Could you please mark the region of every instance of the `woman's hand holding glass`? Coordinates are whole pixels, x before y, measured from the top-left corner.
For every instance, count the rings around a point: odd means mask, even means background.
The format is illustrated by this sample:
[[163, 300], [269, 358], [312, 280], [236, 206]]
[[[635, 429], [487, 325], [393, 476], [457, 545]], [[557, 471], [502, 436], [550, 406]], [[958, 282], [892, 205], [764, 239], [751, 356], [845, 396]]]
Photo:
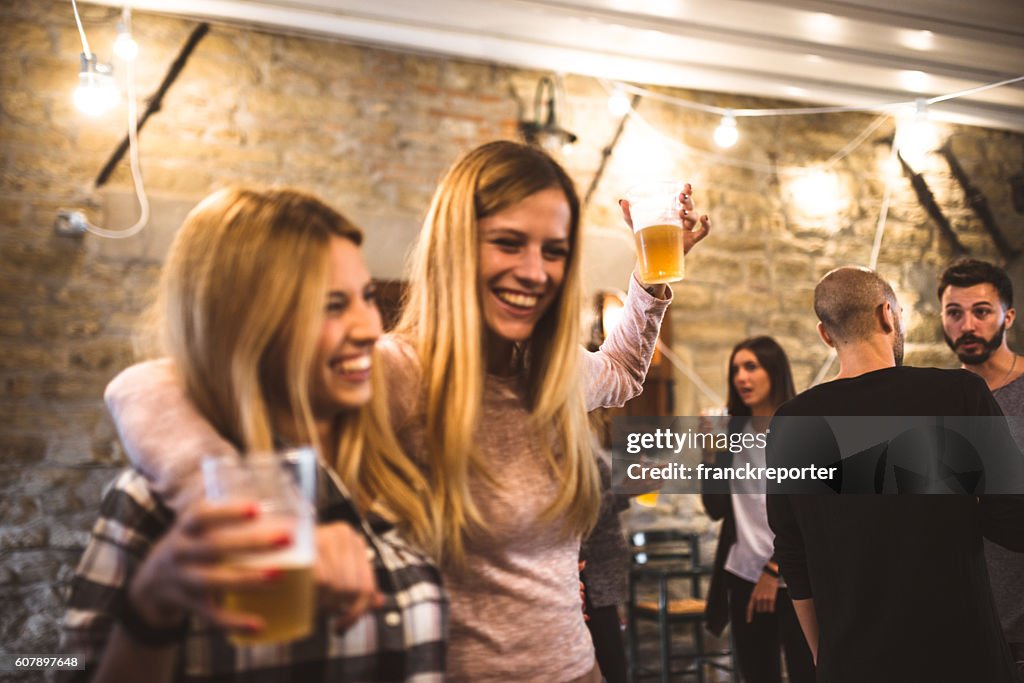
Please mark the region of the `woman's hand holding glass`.
[[[240, 553], [276, 552], [292, 543], [288, 528], [278, 520], [260, 516], [258, 503], [240, 500], [213, 502], [203, 500], [197, 502], [177, 520], [170, 530], [153, 548], [140, 567], [129, 588], [129, 598], [134, 609], [154, 629], [175, 629], [190, 615], [195, 615], [226, 631], [243, 635], [258, 635], [267, 626], [261, 616], [234, 611], [222, 606], [221, 595], [227, 591], [246, 591], [272, 588], [283, 573], [274, 567], [253, 567], [229, 561]], [[316, 532], [317, 558], [314, 569], [320, 609], [339, 616], [334, 624], [337, 632], [343, 632], [370, 609], [381, 606], [382, 599], [377, 589], [365, 542], [359, 532], [343, 522], [317, 526]]]
[[229, 632], [257, 633], [266, 626], [259, 617], [230, 611], [221, 606], [217, 596], [225, 590], [254, 589], [272, 586], [281, 573], [273, 568], [253, 568], [226, 562], [228, 558], [239, 553], [272, 552], [291, 543], [290, 533], [278, 522], [260, 518], [259, 507], [255, 502], [241, 500], [217, 502], [198, 501], [179, 517], [170, 529], [152, 549], [142, 563], [130, 585], [128, 598], [135, 610], [149, 625], [159, 629], [177, 627], [192, 613]]
[[[637, 247], [638, 260], [635, 275], [640, 282], [655, 285], [682, 280], [685, 274], [684, 255], [708, 234], [711, 222], [707, 214], [697, 217], [692, 198], [692, 186], [687, 182], [680, 191], [678, 185], [670, 182], [662, 182], [636, 188], [631, 191], [630, 199], [621, 199], [619, 203], [626, 223], [633, 229]], [[664, 296], [664, 286], [652, 292], [656, 296]], [[634, 225], [634, 208], [637, 214], [635, 219], [640, 222]], [[632, 202], [639, 202], [634, 207]]]
[[[684, 253], [688, 253], [694, 246], [708, 235], [710, 228], [710, 219], [708, 215], [697, 215], [692, 198], [692, 187], [690, 183], [686, 183], [679, 197], [681, 207], [679, 211], [679, 217], [684, 228]], [[620, 199], [619, 204], [628, 227], [633, 228], [633, 222], [630, 210], [630, 202], [626, 199]]]

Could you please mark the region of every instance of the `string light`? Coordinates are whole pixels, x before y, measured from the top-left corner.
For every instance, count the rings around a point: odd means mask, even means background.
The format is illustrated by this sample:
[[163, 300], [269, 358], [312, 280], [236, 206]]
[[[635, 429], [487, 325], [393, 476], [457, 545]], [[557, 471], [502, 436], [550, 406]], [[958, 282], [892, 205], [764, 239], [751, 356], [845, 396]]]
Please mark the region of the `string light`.
[[624, 116], [630, 112], [631, 108], [630, 100], [621, 88], [616, 87], [609, 97], [608, 104], [609, 113], [616, 118]]
[[98, 63], [94, 54], [88, 55], [84, 51], [81, 55], [81, 63], [79, 77], [79, 83], [73, 94], [73, 100], [77, 109], [88, 116], [98, 116], [104, 114], [119, 103], [120, 95], [114, 82], [111, 70], [109, 65]]
[[113, 52], [120, 59], [124, 61], [132, 61], [138, 56], [139, 48], [138, 44], [134, 39], [131, 32], [131, 16], [129, 7], [125, 7], [122, 15], [122, 19], [118, 24], [117, 30], [118, 34], [113, 45]]
[[719, 125], [714, 132], [714, 140], [718, 147], [725, 149], [731, 148], [738, 140], [739, 135], [735, 116], [730, 112], [723, 117]]
[[897, 145], [900, 155], [912, 168], [919, 169], [926, 163], [928, 155], [939, 146], [938, 132], [928, 116], [928, 105], [925, 99], [917, 99], [913, 111], [899, 118], [896, 135]]

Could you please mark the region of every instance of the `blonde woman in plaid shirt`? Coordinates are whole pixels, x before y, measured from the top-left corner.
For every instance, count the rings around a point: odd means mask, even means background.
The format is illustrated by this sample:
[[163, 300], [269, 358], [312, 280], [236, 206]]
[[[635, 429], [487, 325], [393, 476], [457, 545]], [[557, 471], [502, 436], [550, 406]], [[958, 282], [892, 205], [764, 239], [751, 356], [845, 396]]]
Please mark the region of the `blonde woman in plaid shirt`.
[[[122, 473], [105, 493], [100, 517], [76, 574], [65, 620], [64, 651], [83, 654], [90, 667], [74, 675], [98, 681], [286, 680], [439, 681], [444, 668], [445, 603], [437, 569], [403, 538], [427, 547], [436, 534], [422, 498], [423, 476], [403, 455], [373, 399], [372, 350], [382, 328], [372, 285], [360, 252], [361, 232], [314, 197], [293, 191], [233, 189], [213, 194], [192, 211], [176, 238], [162, 276], [159, 301], [165, 372], [175, 372], [202, 415], [233, 447], [243, 451], [265, 450], [281, 443], [314, 443], [321, 453], [316, 571], [321, 610], [313, 636], [289, 645], [234, 649], [226, 638], [231, 631], [257, 631], [263, 626], [257, 617], [222, 610], [213, 598], [219, 589], [274, 581], [273, 572], [224, 568], [218, 561], [230, 549], [271, 550], [279, 539], [246, 502], [210, 504], [188, 489], [172, 495], [133, 470]], [[174, 430], [175, 413], [141, 399], [135, 406], [135, 418]]]

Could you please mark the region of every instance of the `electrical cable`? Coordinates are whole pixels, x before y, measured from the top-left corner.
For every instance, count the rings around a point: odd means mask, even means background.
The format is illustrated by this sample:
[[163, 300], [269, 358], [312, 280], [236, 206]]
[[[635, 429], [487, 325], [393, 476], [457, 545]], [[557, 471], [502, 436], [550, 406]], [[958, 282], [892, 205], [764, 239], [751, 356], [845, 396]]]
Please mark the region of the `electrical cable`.
[[703, 381], [692, 367], [681, 359], [672, 349], [659, 338], [656, 343], [657, 347], [668, 360], [689, 379], [694, 383], [694, 384], [704, 395], [712, 400], [712, 405], [718, 406], [725, 405], [725, 401]]
[[144, 187], [139, 158], [138, 143], [137, 112], [137, 102], [135, 80], [134, 60], [126, 60], [128, 137], [129, 143], [129, 163], [132, 176], [140, 209], [139, 217], [136, 223], [130, 227], [122, 230], [110, 230], [87, 223], [85, 227], [88, 231], [101, 237], [112, 239], [124, 239], [134, 236], [147, 225], [150, 215], [150, 206]]
[[[876, 270], [882, 242], [884, 236], [892, 193], [893, 179], [890, 174], [887, 178], [884, 188], [882, 204], [880, 210], [868, 266], [872, 270]], [[829, 349], [827, 358], [809, 386], [815, 386], [823, 382], [838, 355], [834, 347]], [[890, 169], [897, 162], [899, 149], [894, 135], [890, 150], [889, 165]]]
[[[131, 227], [121, 230], [109, 230], [86, 222], [85, 227], [87, 231], [101, 237], [113, 239], [124, 239], [134, 236], [147, 224], [150, 216], [150, 206], [145, 191], [140, 166], [138, 150], [137, 107], [134, 60], [125, 60], [126, 68], [126, 85], [128, 93], [127, 112], [130, 168], [140, 209], [139, 219]], [[82, 40], [83, 50], [87, 60], [92, 58], [85, 31], [82, 25], [76, 2], [71, 0], [78, 29]], [[125, 7], [123, 13], [124, 20], [130, 25], [130, 9]]]
[[71, 0], [74, 14], [77, 26], [81, 39], [83, 47], [83, 51], [87, 60], [91, 60], [92, 56], [84, 29], [81, 20], [75, 0]]
[[[641, 95], [647, 98], [673, 104], [682, 108], [723, 116], [730, 114], [737, 118], [742, 118], [777, 116], [798, 116], [820, 114], [887, 111], [914, 105], [916, 100], [894, 102], [863, 106], [831, 106], [769, 109], [763, 108], [735, 109], [705, 104], [653, 91], [643, 87], [617, 81], [615, 85], [627, 92]], [[930, 105], [979, 93], [988, 90], [1024, 81], [1024, 75], [927, 99], [926, 103]]]

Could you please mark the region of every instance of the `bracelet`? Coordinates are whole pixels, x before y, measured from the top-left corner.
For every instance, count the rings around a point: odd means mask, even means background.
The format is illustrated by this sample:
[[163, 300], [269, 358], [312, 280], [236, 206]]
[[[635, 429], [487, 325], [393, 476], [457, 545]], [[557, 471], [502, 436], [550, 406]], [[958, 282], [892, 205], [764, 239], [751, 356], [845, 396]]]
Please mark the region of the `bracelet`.
[[163, 648], [181, 642], [185, 637], [189, 628], [189, 620], [185, 618], [179, 626], [168, 628], [157, 628], [152, 626], [138, 613], [125, 591], [116, 603], [114, 615], [117, 621], [122, 625], [124, 633], [137, 643], [152, 648]]
[[763, 568], [763, 572], [775, 578], [780, 578], [780, 573], [766, 564]]

